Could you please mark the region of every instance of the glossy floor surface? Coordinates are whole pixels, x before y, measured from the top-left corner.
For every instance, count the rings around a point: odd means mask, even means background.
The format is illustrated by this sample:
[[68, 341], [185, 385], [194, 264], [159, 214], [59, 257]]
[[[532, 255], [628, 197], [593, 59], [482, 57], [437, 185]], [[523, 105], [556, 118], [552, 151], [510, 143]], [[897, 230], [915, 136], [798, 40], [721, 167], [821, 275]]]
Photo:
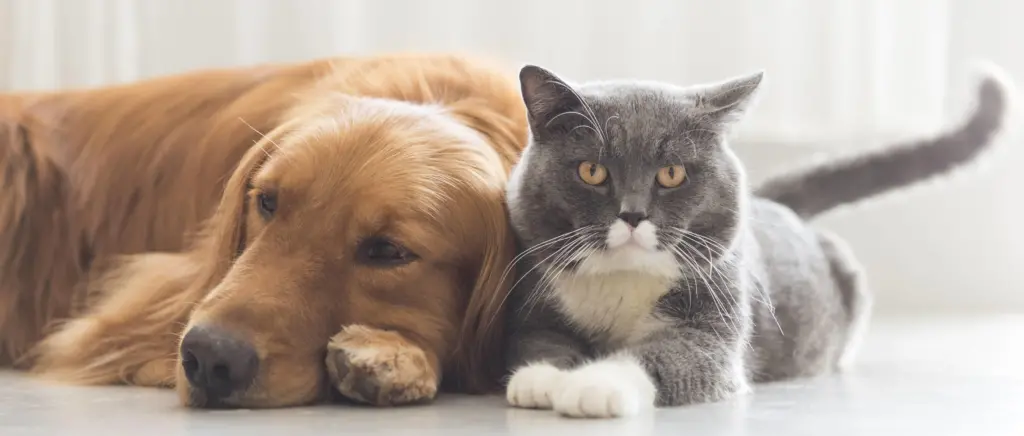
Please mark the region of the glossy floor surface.
[[171, 392], [138, 388], [88, 388], [45, 385], [16, 373], [0, 372], [0, 436], [41, 435], [219, 435], [403, 435], [540, 435], [573, 436], [598, 435], [831, 435], [956, 435], [975, 436], [1024, 435], [1024, 315], [944, 318], [876, 318], [855, 370], [841, 376], [758, 386], [750, 396], [718, 404], [659, 410], [626, 420], [585, 421], [560, 418], [548, 412], [506, 409], [500, 398], [446, 396], [431, 406], [383, 410], [338, 405], [282, 410], [191, 411], [178, 408]]

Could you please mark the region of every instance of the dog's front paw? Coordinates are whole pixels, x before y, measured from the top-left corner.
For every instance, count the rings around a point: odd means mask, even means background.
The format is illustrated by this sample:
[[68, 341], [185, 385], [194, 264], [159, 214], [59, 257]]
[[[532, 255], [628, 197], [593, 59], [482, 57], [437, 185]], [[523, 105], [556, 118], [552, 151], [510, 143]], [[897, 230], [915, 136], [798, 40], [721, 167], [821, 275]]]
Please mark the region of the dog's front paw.
[[655, 392], [654, 386], [642, 368], [634, 363], [626, 361], [600, 361], [580, 368], [567, 374], [558, 392], [553, 399], [553, 409], [561, 415], [582, 418], [611, 418], [637, 415], [643, 409], [653, 407]]
[[380, 330], [358, 325], [346, 327], [331, 339], [328, 348], [326, 364], [331, 383], [345, 397], [377, 406], [391, 406], [426, 401], [435, 398], [439, 380], [424, 351], [395, 332]]
[[561, 380], [566, 373], [554, 366], [546, 363], [536, 363], [521, 368], [515, 371], [511, 378], [507, 388], [506, 396], [509, 404], [515, 407], [523, 408], [548, 409], [552, 408], [552, 397], [556, 392]]

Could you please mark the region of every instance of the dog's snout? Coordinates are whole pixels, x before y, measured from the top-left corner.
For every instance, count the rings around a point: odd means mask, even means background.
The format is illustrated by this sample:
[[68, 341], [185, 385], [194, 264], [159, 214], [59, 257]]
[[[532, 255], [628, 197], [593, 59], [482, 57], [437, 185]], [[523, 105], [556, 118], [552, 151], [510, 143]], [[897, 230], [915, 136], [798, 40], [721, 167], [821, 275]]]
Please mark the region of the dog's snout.
[[218, 400], [229, 396], [234, 392], [244, 390], [252, 383], [257, 374], [259, 359], [255, 350], [250, 344], [235, 337], [222, 329], [212, 326], [195, 326], [190, 329], [183, 338], [180, 349], [182, 366], [186, 377], [192, 388], [202, 391], [209, 400]]

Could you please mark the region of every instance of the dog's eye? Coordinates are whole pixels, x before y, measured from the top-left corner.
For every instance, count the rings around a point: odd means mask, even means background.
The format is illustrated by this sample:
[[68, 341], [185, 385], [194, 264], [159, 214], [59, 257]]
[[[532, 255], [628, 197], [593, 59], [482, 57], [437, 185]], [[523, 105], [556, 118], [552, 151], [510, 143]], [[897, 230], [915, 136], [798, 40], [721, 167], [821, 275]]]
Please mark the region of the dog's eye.
[[366, 240], [360, 244], [357, 252], [357, 256], [360, 261], [368, 265], [377, 266], [395, 266], [408, 263], [415, 259], [416, 256], [403, 247], [385, 238], [374, 237]]
[[260, 192], [257, 196], [257, 205], [260, 215], [266, 220], [271, 219], [276, 211], [277, 207], [277, 199], [276, 194], [269, 192]]

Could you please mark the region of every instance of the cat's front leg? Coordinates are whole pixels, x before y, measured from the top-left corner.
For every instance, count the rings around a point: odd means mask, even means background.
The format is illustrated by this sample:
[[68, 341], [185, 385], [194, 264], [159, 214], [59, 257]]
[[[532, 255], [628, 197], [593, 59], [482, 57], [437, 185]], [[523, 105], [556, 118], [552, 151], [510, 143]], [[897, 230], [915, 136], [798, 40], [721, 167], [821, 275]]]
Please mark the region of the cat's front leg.
[[[514, 407], [540, 409], [552, 409], [565, 416], [601, 418], [633, 415], [654, 404], [655, 386], [637, 358], [626, 352], [593, 360], [585, 341], [566, 328], [549, 322], [540, 322], [513, 330], [507, 355], [512, 373], [507, 389], [507, 402]], [[540, 320], [551, 320], [553, 316], [542, 316]]]
[[585, 358], [583, 343], [569, 334], [553, 330], [542, 330], [538, 329], [524, 334], [514, 334], [510, 341], [511, 345], [508, 352], [509, 366], [513, 371], [506, 390], [507, 401], [512, 406], [521, 408], [544, 409], [551, 409], [554, 396], [561, 391], [561, 386], [570, 369], [574, 367]]
[[583, 418], [609, 418], [633, 416], [653, 407], [657, 390], [654, 382], [636, 357], [628, 352], [621, 352], [585, 364], [565, 373], [558, 381], [553, 398], [552, 408], [561, 415]]
[[631, 350], [650, 377], [657, 389], [656, 406], [676, 406], [720, 401], [749, 390], [743, 362], [742, 343], [731, 337], [692, 328], [677, 327], [668, 329], [646, 340]]
[[608, 418], [632, 416], [657, 406], [674, 406], [723, 400], [747, 389], [739, 345], [713, 334], [690, 328], [669, 328], [636, 345], [583, 365], [564, 373], [555, 386], [552, 408], [560, 414], [573, 417]]

